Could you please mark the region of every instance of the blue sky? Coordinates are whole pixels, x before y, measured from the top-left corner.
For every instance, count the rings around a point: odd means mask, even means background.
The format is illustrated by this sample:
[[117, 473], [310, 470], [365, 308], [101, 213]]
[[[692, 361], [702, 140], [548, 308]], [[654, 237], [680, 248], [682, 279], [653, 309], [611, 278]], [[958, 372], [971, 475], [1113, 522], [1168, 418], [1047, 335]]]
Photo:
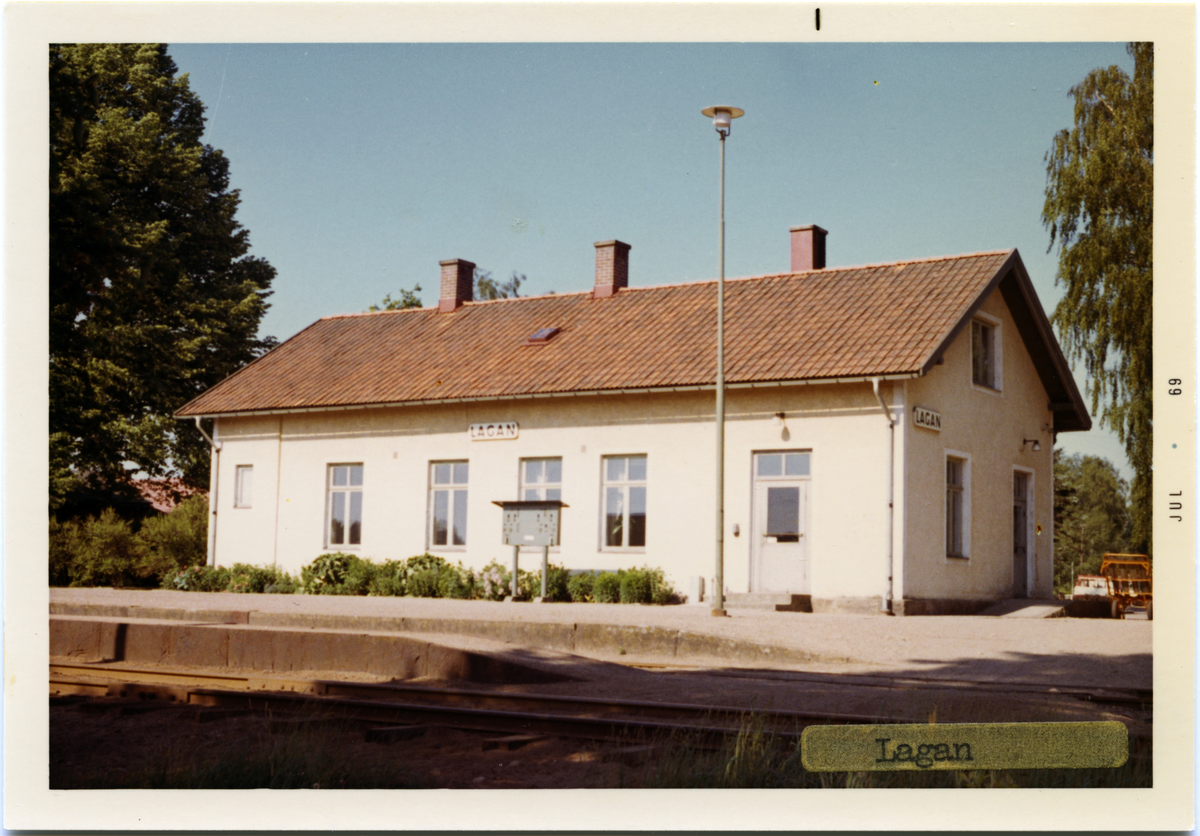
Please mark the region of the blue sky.
[[[728, 103], [745, 109], [727, 144], [727, 276], [781, 272], [789, 268], [788, 227], [815, 222], [828, 230], [828, 264], [838, 266], [1016, 247], [1049, 314], [1062, 293], [1054, 284], [1056, 257], [1040, 218], [1045, 186], [1045, 154], [1056, 131], [1072, 124], [1073, 102], [1066, 92], [1096, 66], [1133, 67], [1121, 44], [172, 44], [169, 51], [207, 108], [206, 140], [230, 157], [232, 186], [241, 190], [240, 222], [250, 231], [252, 250], [279, 270], [262, 332], [284, 340], [321, 316], [361, 310], [418, 283], [425, 305], [436, 303], [440, 259], [465, 257], [504, 280], [515, 270], [528, 276], [521, 295], [589, 289], [593, 281], [594, 241], [618, 238], [631, 244], [630, 283], [644, 285], [710, 279], [716, 274], [718, 140], [701, 107]], [[1106, 456], [1131, 478], [1122, 448], [1111, 433], [1098, 430], [1059, 436], [1064, 450]]]

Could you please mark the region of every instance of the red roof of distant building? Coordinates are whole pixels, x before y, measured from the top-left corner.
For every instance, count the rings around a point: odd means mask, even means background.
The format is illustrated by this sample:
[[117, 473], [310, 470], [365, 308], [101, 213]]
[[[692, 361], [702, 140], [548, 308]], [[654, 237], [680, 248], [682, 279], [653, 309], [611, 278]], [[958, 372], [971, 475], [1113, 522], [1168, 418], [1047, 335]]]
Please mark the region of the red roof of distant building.
[[166, 479], [147, 479], [133, 480], [132, 483], [144, 500], [150, 503], [154, 509], [162, 513], [168, 513], [176, 507], [182, 501], [195, 494], [206, 495], [205, 491], [187, 485], [180, 479], [174, 478]]

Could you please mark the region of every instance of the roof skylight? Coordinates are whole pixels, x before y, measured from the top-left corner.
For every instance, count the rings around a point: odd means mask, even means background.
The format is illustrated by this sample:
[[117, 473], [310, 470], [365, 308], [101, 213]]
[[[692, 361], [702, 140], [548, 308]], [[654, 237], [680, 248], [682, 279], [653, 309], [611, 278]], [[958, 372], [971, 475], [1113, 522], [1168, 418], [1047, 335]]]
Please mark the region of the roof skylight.
[[527, 344], [545, 344], [557, 334], [561, 329], [557, 327], [545, 327], [537, 330], [531, 336], [527, 338]]

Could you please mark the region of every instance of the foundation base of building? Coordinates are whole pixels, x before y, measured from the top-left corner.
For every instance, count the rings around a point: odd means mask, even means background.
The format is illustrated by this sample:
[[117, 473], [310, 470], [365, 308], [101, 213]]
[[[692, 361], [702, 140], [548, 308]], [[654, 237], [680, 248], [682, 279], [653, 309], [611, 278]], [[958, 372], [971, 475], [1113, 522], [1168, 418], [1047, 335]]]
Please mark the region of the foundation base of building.
[[893, 602], [893, 611], [898, 615], [973, 615], [982, 611], [995, 604], [996, 599], [926, 599], [906, 598], [901, 600]]
[[[996, 603], [991, 599], [928, 599], [906, 598], [892, 601], [892, 614], [899, 616], [928, 615], [973, 615]], [[813, 597], [811, 601], [812, 613], [884, 614], [880, 608], [880, 597], [853, 597], [819, 598]]]

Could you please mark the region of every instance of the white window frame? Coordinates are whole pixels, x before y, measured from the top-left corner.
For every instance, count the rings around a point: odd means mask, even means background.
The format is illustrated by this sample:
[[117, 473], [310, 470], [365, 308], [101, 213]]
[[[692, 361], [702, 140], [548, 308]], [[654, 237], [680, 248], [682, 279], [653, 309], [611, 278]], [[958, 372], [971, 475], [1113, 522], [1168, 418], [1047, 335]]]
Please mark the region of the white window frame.
[[[426, 540], [428, 550], [460, 552], [466, 551], [469, 541], [469, 459], [455, 459], [451, 460], [430, 460], [428, 471], [428, 498]], [[435, 516], [438, 492], [447, 493], [446, 502], [447, 524], [445, 544], [435, 543]], [[459, 503], [462, 503], [463, 527], [463, 542], [459, 544], [454, 543], [454, 521], [459, 508]], [[450, 466], [450, 482], [435, 482], [437, 466]], [[467, 467], [465, 481], [459, 482], [455, 481], [457, 464]]]
[[[973, 316], [968, 335], [968, 343], [970, 359], [968, 372], [971, 385], [975, 390], [994, 394], [1002, 393], [1003, 388], [1003, 346], [1001, 322], [998, 318], [979, 312]], [[990, 344], [992, 364], [992, 381], [994, 385], [990, 386], [976, 382], [974, 373], [975, 367], [975, 344], [974, 333], [976, 324], [989, 327], [991, 335]]]
[[[563, 460], [561, 456], [532, 456], [519, 459], [519, 498], [523, 501], [530, 500], [526, 492], [535, 491], [541, 494], [537, 499], [542, 500], [550, 499], [545, 492], [557, 490], [559, 495], [553, 499], [561, 499], [562, 489], [562, 464]], [[527, 482], [526, 464], [532, 462], [546, 462], [557, 461], [559, 465], [559, 480], [555, 482], [549, 482], [544, 479], [540, 482]], [[543, 474], [545, 474], [545, 467], [543, 463]]]
[[[556, 499], [562, 500], [562, 474], [563, 456], [528, 456], [519, 459], [518, 490], [518, 496], [521, 501], [529, 501], [527, 491], [535, 491], [540, 494], [537, 500]], [[554, 461], [559, 462], [559, 481], [555, 482], [544, 481], [531, 483], [527, 481], [526, 463], [535, 461], [545, 462]], [[522, 546], [522, 551], [541, 553], [543, 547], [537, 546]], [[560, 546], [551, 546], [550, 553], [556, 554], [560, 552]], [[558, 497], [547, 497], [547, 492], [557, 490]], [[546, 468], [543, 463], [543, 476]]]
[[[970, 560], [971, 545], [971, 457], [966, 453], [947, 449], [944, 453], [942, 471], [942, 480], [944, 504], [944, 514], [942, 528], [943, 551], [946, 563], [959, 564]], [[951, 511], [949, 496], [950, 492], [947, 477], [947, 466], [950, 459], [962, 461], [962, 484], [961, 488], [962, 500], [962, 554], [952, 554], [947, 536]]]
[[252, 507], [253, 483], [253, 465], [243, 465], [235, 466], [234, 508], [247, 509]]
[[[363, 511], [363, 498], [365, 479], [365, 468], [362, 462], [339, 462], [327, 464], [324, 541], [326, 549], [357, 550], [362, 547]], [[337, 494], [344, 495], [344, 508], [348, 524], [342, 534], [342, 542], [335, 542], [332, 529], [335, 498]], [[353, 470], [347, 470], [347, 485], [335, 485], [335, 473], [338, 468], [353, 468], [360, 467], [362, 479], [359, 485], [352, 485]], [[360, 515], [359, 522], [358, 543], [350, 543], [352, 522], [351, 521], [353, 497], [356, 493], [359, 498], [359, 507]]]
[[[646, 544], [635, 546], [628, 545], [630, 527], [629, 522], [629, 488], [640, 487], [646, 492], [646, 515], [648, 532], [648, 505], [649, 455], [644, 453], [616, 453], [601, 455], [599, 510], [599, 548], [600, 552], [625, 553], [646, 553]], [[607, 492], [609, 488], [618, 488], [622, 490], [623, 505], [622, 522], [622, 546], [607, 545]], [[626, 478], [617, 480], [608, 480], [608, 461], [615, 459], [643, 458], [647, 466], [644, 479], [636, 480], [628, 478], [628, 462], [626, 466]]]

